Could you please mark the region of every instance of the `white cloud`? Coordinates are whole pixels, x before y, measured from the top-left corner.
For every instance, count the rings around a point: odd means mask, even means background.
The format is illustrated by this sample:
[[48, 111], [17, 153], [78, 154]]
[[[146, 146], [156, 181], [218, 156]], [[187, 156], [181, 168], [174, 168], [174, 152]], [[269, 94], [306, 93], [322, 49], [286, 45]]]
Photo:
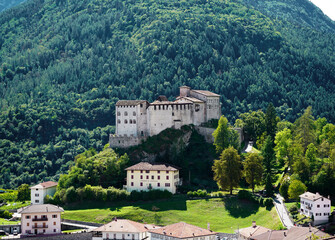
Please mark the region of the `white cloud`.
[[321, 9], [324, 13], [325, 14], [333, 20], [335, 21], [335, 0], [309, 0], [312, 2]]

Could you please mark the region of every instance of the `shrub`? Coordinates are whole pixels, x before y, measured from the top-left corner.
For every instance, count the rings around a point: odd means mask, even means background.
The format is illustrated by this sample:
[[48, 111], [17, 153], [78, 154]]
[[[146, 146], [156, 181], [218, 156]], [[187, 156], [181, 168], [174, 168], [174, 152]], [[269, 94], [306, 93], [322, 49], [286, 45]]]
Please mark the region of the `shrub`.
[[190, 191], [187, 194], [187, 196], [190, 198], [196, 198], [194, 197], [201, 198], [206, 198], [208, 195], [207, 191], [205, 190], [198, 189], [197, 191], [192, 191], [194, 192]]
[[252, 195], [249, 191], [245, 190], [240, 190], [238, 193], [237, 198], [238, 196], [238, 199], [252, 200]]
[[7, 210], [0, 210], [0, 218], [3, 218], [8, 219], [12, 218], [12, 215], [14, 215]]
[[273, 206], [273, 199], [271, 198], [265, 198], [264, 201], [264, 206], [268, 209], [272, 208]]

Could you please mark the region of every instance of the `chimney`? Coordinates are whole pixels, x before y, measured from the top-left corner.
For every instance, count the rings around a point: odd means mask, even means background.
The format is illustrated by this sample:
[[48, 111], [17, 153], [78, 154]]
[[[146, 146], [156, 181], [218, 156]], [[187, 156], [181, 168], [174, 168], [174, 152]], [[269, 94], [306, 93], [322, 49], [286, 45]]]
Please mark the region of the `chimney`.
[[252, 226], [254, 229], [257, 225], [256, 226], [256, 221], [252, 221]]
[[186, 86], [181, 86], [180, 89], [180, 97], [186, 97], [190, 96], [190, 87]]

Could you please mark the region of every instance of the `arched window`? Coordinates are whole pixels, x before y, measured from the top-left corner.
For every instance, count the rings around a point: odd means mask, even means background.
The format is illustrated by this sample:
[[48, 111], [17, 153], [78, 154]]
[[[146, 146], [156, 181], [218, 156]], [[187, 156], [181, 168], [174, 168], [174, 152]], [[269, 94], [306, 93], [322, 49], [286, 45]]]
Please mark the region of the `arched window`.
[[132, 124], [132, 120], [130, 118], [129, 123]]
[[122, 123], [121, 122], [120, 118], [119, 120], [118, 118], [118, 124]]
[[134, 110], [133, 115], [134, 116], [136, 116], [136, 112]]
[[117, 116], [121, 116], [121, 114], [118, 110], [117, 115]]
[[133, 120], [133, 123], [136, 124], [136, 120]]
[[124, 122], [126, 125], [128, 123], [127, 119], [125, 119]]
[[128, 112], [124, 112], [124, 115], [127, 116], [128, 116]]

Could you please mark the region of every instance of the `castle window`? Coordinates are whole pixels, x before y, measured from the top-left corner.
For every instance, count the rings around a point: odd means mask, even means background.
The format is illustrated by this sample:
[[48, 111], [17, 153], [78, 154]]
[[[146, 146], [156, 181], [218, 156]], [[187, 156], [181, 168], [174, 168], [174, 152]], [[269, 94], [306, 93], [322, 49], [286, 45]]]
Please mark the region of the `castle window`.
[[143, 179], [143, 175], [140, 175], [140, 179]]
[[134, 182], [131, 182], [131, 186], [134, 186]]
[[171, 105], [172, 109], [173, 111], [174, 109], [174, 105]]
[[176, 105], [176, 110], [178, 110], [178, 105]]
[[166, 180], [169, 180], [169, 176], [166, 176]]
[[188, 111], [190, 109], [190, 105], [188, 105]]
[[142, 130], [141, 132], [141, 136], [144, 136], [144, 132]]
[[156, 106], [154, 106], [154, 110], [156, 110]]
[[160, 176], [158, 176], [158, 180], [160, 180]]
[[136, 120], [133, 120], [133, 123], [136, 124]]
[[200, 110], [200, 106], [201, 105], [197, 104], [195, 106], [195, 112], [198, 112]]
[[174, 116], [174, 112], [172, 112], [172, 116]]
[[128, 116], [128, 112], [124, 112], [124, 115], [127, 116]]
[[149, 176], [147, 174], [146, 179], [149, 179]]
[[158, 173], [160, 173], [159, 169], [157, 172]]
[[134, 179], [134, 177], [135, 176], [131, 175], [131, 179]]
[[127, 119], [125, 119], [124, 122], [126, 125], [128, 123]]
[[157, 183], [157, 187], [160, 187], [160, 183]]
[[136, 116], [136, 112], [134, 110], [133, 115], [134, 116]]
[[131, 119], [130, 118], [129, 122], [131, 125], [133, 123]]
[[140, 104], [141, 109], [143, 106], [143, 104]]
[[154, 175], [153, 176], [152, 174], [151, 179], [154, 180]]
[[117, 112], [117, 116], [121, 116], [121, 113], [119, 112]]
[[120, 118], [119, 120], [118, 118], [118, 124], [122, 123], [121, 122]]
[[150, 173], [150, 171], [148, 170], [146, 170], [146, 173]]
[[159, 110], [161, 110], [161, 105], [159, 105]]
[[143, 186], [143, 183], [141, 181], [140, 186]]

